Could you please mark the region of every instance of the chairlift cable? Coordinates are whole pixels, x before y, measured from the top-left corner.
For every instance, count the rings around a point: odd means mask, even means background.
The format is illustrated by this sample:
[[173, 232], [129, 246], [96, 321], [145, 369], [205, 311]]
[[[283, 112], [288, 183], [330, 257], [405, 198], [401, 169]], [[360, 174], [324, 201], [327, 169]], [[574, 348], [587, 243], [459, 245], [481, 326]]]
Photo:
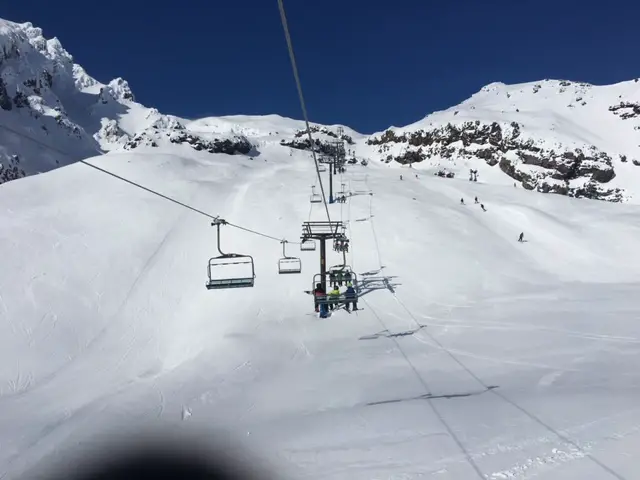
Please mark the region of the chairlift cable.
[[283, 0], [278, 0], [278, 4], [280, 13], [281, 21], [284, 31], [293, 72], [296, 84], [299, 99], [304, 119], [312, 153], [315, 165], [316, 172], [322, 194], [323, 201], [328, 221], [331, 222], [331, 220], [322, 179], [320, 174], [319, 165], [315, 149], [315, 145], [312, 137], [308, 114], [300, 80], [296, 61], [289, 29], [284, 7]]
[[[219, 220], [220, 216], [215, 216], [184, 203], [144, 186], [138, 183], [128, 179], [109, 171], [83, 160], [81, 160], [77, 163], [81, 163], [129, 184], [181, 206], [197, 213], [215, 221]], [[279, 242], [282, 241], [282, 238], [278, 238], [250, 229], [229, 222], [225, 222], [227, 225], [267, 238], [275, 240]], [[289, 242], [295, 244], [299, 244], [299, 242]]]

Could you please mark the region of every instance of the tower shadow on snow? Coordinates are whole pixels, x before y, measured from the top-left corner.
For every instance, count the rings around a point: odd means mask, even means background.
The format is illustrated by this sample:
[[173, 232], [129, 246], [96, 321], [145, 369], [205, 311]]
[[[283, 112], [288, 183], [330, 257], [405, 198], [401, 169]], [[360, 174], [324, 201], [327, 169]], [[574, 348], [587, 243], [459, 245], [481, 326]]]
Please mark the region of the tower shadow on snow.
[[380, 332], [370, 335], [366, 335], [359, 338], [359, 340], [371, 340], [376, 339], [381, 337], [390, 338], [396, 338], [408, 336], [412, 336], [419, 331], [428, 326], [426, 325], [420, 325], [418, 328], [410, 330], [393, 333], [389, 332], [388, 330], [384, 330]]
[[376, 290], [388, 290], [395, 294], [395, 287], [399, 286], [402, 284], [393, 282], [390, 280], [397, 278], [396, 276], [368, 276], [359, 282], [359, 288], [358, 297], [360, 298]]

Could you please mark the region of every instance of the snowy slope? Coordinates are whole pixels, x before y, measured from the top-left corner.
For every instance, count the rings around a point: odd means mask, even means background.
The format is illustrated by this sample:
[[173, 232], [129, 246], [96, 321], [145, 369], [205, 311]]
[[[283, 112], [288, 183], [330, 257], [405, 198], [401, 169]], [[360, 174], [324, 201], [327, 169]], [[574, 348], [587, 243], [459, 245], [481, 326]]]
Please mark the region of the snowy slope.
[[[362, 280], [361, 311], [350, 315], [341, 310], [325, 321], [316, 318], [307, 291], [318, 268], [318, 252], [286, 252], [303, 258], [303, 274], [279, 277], [275, 265], [282, 252], [279, 241], [223, 226], [222, 249], [254, 255], [257, 277], [254, 289], [206, 291], [206, 260], [215, 253], [215, 233], [209, 219], [78, 163], [0, 187], [0, 250], [4, 251], [0, 285], [0, 476], [6, 479], [40, 477], [109, 439], [108, 432], [127, 438], [143, 428], [159, 425], [172, 432], [197, 429], [200, 436], [228, 430], [250, 458], [262, 459], [276, 478], [370, 479], [374, 478], [511, 479], [580, 479], [637, 478], [640, 472], [633, 456], [640, 446], [638, 302], [636, 296], [640, 210], [635, 205], [585, 201], [494, 185], [422, 175], [398, 181], [382, 162], [350, 167], [343, 180], [354, 194], [347, 203], [330, 205], [331, 218], [347, 222], [351, 248], [348, 260]], [[276, 142], [261, 145], [261, 156], [210, 154], [180, 145], [110, 153], [90, 161], [204, 211], [275, 238], [298, 239], [302, 220], [324, 218], [323, 207], [309, 204], [309, 187], [315, 176], [308, 153], [283, 148]], [[242, 119], [232, 119], [234, 134], [247, 135]], [[186, 127], [228, 128], [217, 124], [188, 123]], [[329, 264], [340, 263], [340, 256], [331, 250]], [[528, 243], [515, 242], [522, 230]], [[477, 195], [487, 211], [472, 202]]]

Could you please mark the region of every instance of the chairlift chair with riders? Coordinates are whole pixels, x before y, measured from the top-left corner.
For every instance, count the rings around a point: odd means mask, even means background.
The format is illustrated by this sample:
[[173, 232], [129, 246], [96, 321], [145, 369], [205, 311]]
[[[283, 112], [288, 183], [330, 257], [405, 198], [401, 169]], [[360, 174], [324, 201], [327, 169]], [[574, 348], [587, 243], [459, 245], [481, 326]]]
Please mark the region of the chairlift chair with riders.
[[283, 256], [278, 262], [278, 274], [297, 274], [301, 273], [301, 262], [300, 258], [287, 256], [285, 249], [286, 240], [284, 240], [280, 243], [282, 243], [283, 252]]
[[206, 284], [207, 290], [220, 289], [250, 287], [254, 287], [255, 273], [253, 257], [249, 255], [231, 253], [226, 254], [221, 251], [220, 244], [220, 226], [227, 223], [224, 219], [216, 219], [211, 223], [217, 227], [217, 247], [220, 254], [219, 256], [211, 258], [208, 263], [208, 280]]

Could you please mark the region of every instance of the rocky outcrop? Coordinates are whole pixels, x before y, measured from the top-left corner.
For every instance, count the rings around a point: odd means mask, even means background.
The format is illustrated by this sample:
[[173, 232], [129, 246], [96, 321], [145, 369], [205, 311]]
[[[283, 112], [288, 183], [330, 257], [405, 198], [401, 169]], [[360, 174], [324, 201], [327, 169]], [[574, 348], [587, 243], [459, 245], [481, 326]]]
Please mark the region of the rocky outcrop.
[[[310, 129], [312, 133], [321, 133], [333, 138], [338, 139], [344, 140], [347, 144], [352, 145], [354, 144], [352, 137], [343, 133], [339, 138], [337, 133], [333, 131], [326, 127], [322, 127], [315, 125], [311, 125]], [[299, 138], [307, 135], [307, 129], [303, 129], [297, 131], [294, 135], [295, 138]]]
[[230, 155], [243, 154], [245, 155], [250, 153], [253, 147], [246, 138], [238, 136], [233, 137], [232, 139], [228, 138], [208, 140], [182, 130], [181, 132], [171, 134], [169, 140], [175, 144], [187, 144], [197, 151], [206, 151], [210, 153], [222, 153]]
[[21, 178], [27, 175], [25, 172], [20, 166], [20, 159], [18, 155], [12, 155], [8, 160], [7, 165], [0, 164], [0, 184], [9, 181]]
[[625, 120], [633, 118], [640, 117], [640, 103], [626, 102], [621, 102], [609, 107], [608, 110], [622, 119]]
[[0, 107], [4, 110], [8, 111], [12, 110], [13, 105], [9, 94], [7, 90], [6, 85], [2, 78], [0, 76]]
[[207, 139], [186, 130], [184, 126], [175, 117], [165, 116], [161, 116], [152, 126], [143, 132], [136, 135], [124, 144], [125, 150], [132, 150], [141, 146], [157, 147], [159, 139], [166, 139], [173, 144], [185, 144], [198, 151], [205, 151], [209, 153], [221, 153], [230, 155], [243, 154], [248, 154], [252, 151], [254, 147], [245, 137], [237, 135], [225, 138], [221, 138]]
[[[523, 138], [521, 126], [516, 122], [501, 126], [496, 122], [485, 124], [477, 120], [458, 124], [449, 124], [431, 129], [398, 133], [392, 130], [387, 130], [379, 136], [370, 138], [366, 144], [376, 146], [386, 162], [395, 161], [402, 164], [418, 163], [428, 158], [438, 157], [444, 159], [460, 158], [469, 159], [477, 158], [492, 166], [498, 165], [503, 172], [520, 182], [525, 188], [546, 193], [555, 193], [579, 197], [596, 198], [612, 201], [621, 201], [622, 191], [604, 186], [615, 177], [611, 156], [593, 146], [586, 151], [561, 146], [556, 149], [545, 148], [530, 138]], [[400, 144], [404, 147], [400, 155], [384, 155], [390, 144]]]
[[328, 155], [333, 155], [335, 152], [335, 146], [331, 143], [322, 141], [318, 138], [314, 138], [313, 143], [314, 147], [312, 149], [312, 144], [307, 137], [306, 138], [288, 141], [283, 139], [279, 142], [281, 146], [288, 147], [301, 150], [310, 151], [314, 150], [317, 152], [322, 153]]

